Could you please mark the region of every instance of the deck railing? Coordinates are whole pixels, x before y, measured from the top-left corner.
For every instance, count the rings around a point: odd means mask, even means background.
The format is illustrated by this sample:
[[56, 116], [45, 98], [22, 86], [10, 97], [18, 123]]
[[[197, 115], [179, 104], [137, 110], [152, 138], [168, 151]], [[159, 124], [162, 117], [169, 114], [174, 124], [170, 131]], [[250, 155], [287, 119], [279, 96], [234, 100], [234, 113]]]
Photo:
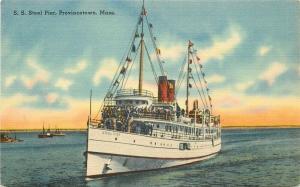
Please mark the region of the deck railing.
[[125, 96], [140, 96], [153, 97], [153, 93], [147, 90], [141, 90], [141, 91], [140, 93], [138, 89], [121, 89], [123, 90], [118, 90], [116, 94], [116, 97]]

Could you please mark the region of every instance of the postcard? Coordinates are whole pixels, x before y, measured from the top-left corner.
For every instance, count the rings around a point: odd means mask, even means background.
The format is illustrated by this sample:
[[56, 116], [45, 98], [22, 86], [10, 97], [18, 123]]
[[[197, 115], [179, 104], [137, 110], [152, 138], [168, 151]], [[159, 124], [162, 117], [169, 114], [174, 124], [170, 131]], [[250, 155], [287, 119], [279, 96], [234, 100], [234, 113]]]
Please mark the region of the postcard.
[[300, 186], [299, 167], [300, 149], [300, 86], [300, 2], [295, 0], [281, 1], [231, 1], [155, 0], [98, 1], [64, 0], [1, 0], [1, 144], [0, 185], [6, 186], [195, 186]]

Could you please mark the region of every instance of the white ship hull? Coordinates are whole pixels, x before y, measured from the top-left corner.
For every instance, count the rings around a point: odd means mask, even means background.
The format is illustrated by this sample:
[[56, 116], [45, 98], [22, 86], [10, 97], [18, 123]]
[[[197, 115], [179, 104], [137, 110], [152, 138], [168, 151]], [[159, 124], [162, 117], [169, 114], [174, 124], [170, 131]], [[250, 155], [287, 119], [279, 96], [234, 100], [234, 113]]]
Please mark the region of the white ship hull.
[[[95, 178], [125, 173], [144, 171], [160, 169], [180, 166], [197, 162], [210, 158], [217, 154], [221, 148], [221, 139], [193, 140], [182, 140], [167, 138], [166, 137], [162, 138], [135, 134], [131, 134], [124, 132], [115, 131], [96, 128], [89, 128], [88, 139], [87, 162], [87, 171], [86, 176], [89, 178]], [[183, 142], [190, 143], [190, 150], [179, 150], [179, 144]]]

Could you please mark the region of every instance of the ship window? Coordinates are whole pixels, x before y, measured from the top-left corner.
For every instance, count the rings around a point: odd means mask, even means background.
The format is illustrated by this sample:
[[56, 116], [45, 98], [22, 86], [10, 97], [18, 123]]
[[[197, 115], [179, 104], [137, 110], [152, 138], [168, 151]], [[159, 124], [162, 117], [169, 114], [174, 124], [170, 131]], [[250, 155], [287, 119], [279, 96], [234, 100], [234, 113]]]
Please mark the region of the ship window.
[[179, 146], [179, 150], [190, 150], [190, 143], [180, 143]]
[[137, 104], [139, 104], [139, 101], [137, 100], [134, 102]]
[[159, 128], [159, 124], [157, 124], [157, 128]]
[[135, 140], [132, 141], [135, 143]]
[[117, 140], [117, 138], [114, 139]]
[[180, 143], [179, 146], [179, 150], [184, 150], [184, 143]]

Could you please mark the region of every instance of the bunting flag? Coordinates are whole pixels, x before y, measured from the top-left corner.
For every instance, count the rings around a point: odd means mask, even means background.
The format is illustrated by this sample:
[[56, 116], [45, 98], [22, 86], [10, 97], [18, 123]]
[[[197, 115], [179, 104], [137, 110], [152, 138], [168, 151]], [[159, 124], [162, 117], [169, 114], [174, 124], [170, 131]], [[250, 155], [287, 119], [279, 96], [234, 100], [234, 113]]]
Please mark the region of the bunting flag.
[[189, 88], [192, 88], [192, 86], [193, 85], [189, 84]]
[[154, 40], [156, 40], [156, 37], [153, 37]]
[[212, 104], [210, 106], [212, 109]]
[[200, 68], [203, 68], [202, 64], [199, 64]]
[[139, 36], [138, 32], [135, 33], [135, 38], [138, 38]]
[[147, 14], [147, 12], [144, 8], [141, 14], [142, 15], [146, 16]]
[[158, 48], [157, 47], [156, 52], [159, 56], [161, 54], [161, 50]]
[[124, 67], [123, 66], [120, 72], [121, 74], [125, 74], [126, 72], [126, 68]]
[[202, 74], [203, 78], [205, 75], [205, 73], [203, 71]]
[[192, 68], [189, 68], [189, 73], [192, 72]]
[[200, 60], [200, 59], [197, 55], [196, 58], [199, 62]]
[[165, 61], [160, 61], [163, 63], [165, 63]]
[[134, 44], [133, 43], [132, 50], [130, 51], [135, 52], [136, 52], [136, 48]]
[[131, 62], [132, 60], [128, 57], [127, 56], [126, 61]]
[[209, 88], [206, 88], [207, 92], [209, 91]]
[[142, 21], [142, 17], [141, 16], [138, 22], [139, 26], [140, 25]]
[[192, 60], [190, 58], [189, 63], [190, 64], [192, 64]]
[[189, 45], [188, 43], [189, 47], [193, 46], [193, 44], [189, 39]]
[[150, 23], [149, 22], [149, 27], [152, 28], [154, 26]]
[[117, 79], [114, 84], [114, 86], [120, 83], [119, 82]]
[[207, 81], [204, 79], [205, 84], [207, 84]]
[[208, 97], [211, 102], [211, 97], [209, 95]]

